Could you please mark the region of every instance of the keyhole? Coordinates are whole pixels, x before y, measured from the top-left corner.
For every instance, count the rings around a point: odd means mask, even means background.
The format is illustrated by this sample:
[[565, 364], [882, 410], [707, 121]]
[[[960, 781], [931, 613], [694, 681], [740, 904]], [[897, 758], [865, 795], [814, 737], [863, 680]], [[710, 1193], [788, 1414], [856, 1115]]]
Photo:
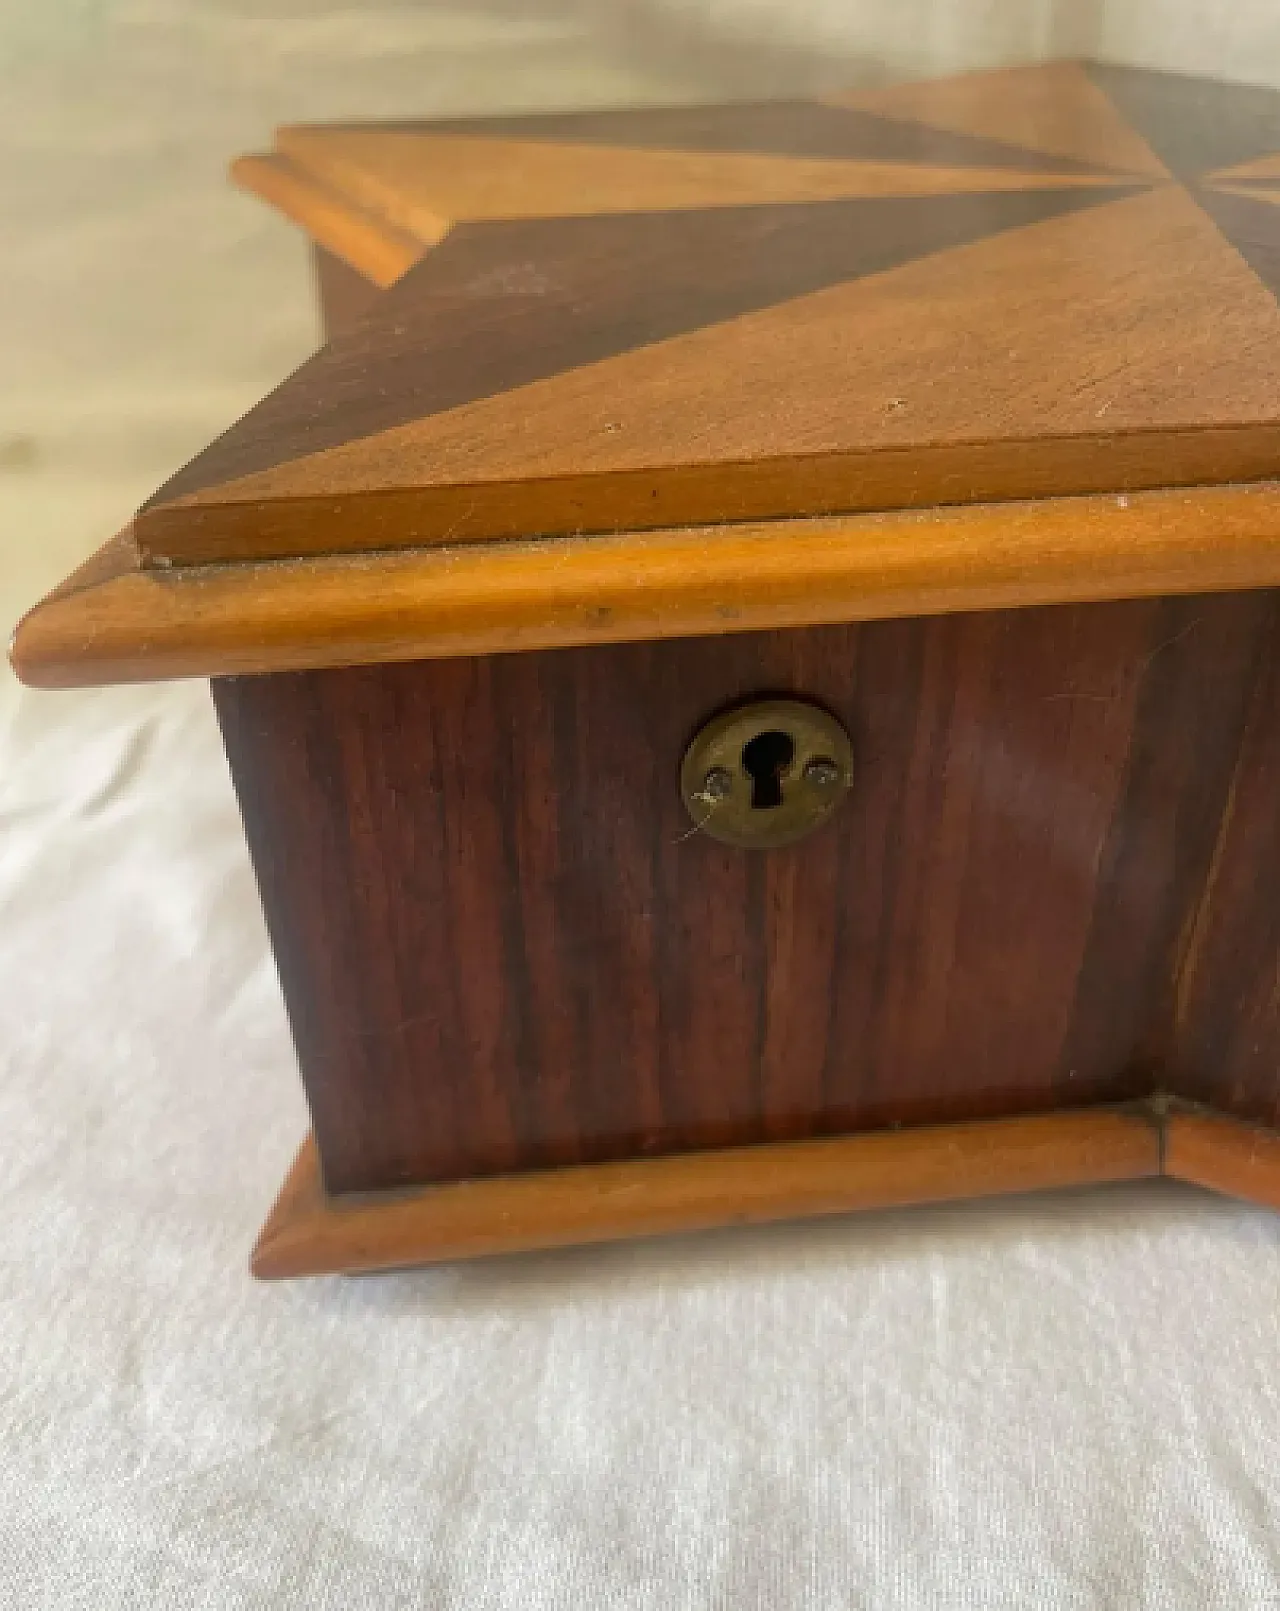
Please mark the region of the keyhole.
[[747, 742], [742, 751], [742, 766], [752, 781], [751, 809], [760, 811], [771, 810], [782, 804], [782, 779], [792, 763], [795, 747], [792, 737], [782, 730], [770, 729], [757, 734]]

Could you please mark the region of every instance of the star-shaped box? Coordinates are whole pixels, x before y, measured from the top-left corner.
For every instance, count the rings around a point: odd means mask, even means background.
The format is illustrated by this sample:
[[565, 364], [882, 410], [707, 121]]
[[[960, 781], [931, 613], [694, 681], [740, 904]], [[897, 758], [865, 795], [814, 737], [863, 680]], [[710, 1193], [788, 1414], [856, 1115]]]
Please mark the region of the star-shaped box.
[[1280, 94], [1193, 78], [1070, 62], [768, 104], [282, 129], [274, 153], [241, 159], [236, 176], [307, 227], [317, 249], [329, 344], [143, 505], [123, 535], [26, 618], [13, 651], [21, 675], [44, 686], [177, 676], [211, 677], [315, 1126], [255, 1256], [263, 1275], [352, 1269], [761, 1218], [1165, 1172], [1280, 1204], [1280, 839], [1274, 830], [1280, 785]]

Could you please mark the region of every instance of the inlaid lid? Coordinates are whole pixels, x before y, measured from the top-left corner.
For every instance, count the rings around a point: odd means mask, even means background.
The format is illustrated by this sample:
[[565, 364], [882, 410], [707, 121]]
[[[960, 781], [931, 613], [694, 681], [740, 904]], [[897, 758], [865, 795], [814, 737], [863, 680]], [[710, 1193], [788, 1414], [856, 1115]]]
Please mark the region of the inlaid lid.
[[177, 564], [1069, 494], [1260, 477], [1280, 461], [1280, 95], [1125, 69], [1069, 64], [836, 96], [830, 101], [294, 130], [281, 137], [289, 159], [424, 243], [448, 231], [355, 328], [340, 336], [170, 482], [141, 512], [135, 529], [144, 558]]
[[[370, 309], [159, 491], [137, 515], [131, 535], [142, 572], [397, 554], [439, 593], [483, 571], [491, 615], [510, 586], [513, 613], [488, 634], [401, 632], [395, 650], [319, 647], [303, 663], [737, 627], [827, 617], [1004, 602], [1024, 602], [1280, 580], [1274, 477], [1280, 460], [1280, 93], [1119, 67], [1058, 63], [788, 103], [287, 129], [274, 157], [247, 159], [239, 173], [387, 289]], [[609, 588], [641, 587], [647, 563], [668, 578], [623, 624]], [[696, 540], [704, 594], [682, 614], [674, 572]], [[982, 582], [964, 598], [929, 593], [947, 565]], [[782, 596], [805, 565], [818, 571], [809, 612]], [[1064, 562], [1073, 524], [1104, 523]], [[564, 593], [571, 570], [604, 601]]]

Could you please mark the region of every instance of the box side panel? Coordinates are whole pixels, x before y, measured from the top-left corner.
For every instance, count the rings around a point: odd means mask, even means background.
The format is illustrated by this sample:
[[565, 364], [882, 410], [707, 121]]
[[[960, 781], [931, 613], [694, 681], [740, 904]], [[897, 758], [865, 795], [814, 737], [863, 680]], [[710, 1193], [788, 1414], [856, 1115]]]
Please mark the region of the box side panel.
[[[1167, 1058], [1178, 970], [1210, 866], [1274, 623], [1274, 597], [1258, 593], [992, 613], [719, 638], [222, 680], [214, 686], [330, 1189], [341, 1190], [1113, 1101], [1151, 1091]], [[856, 749], [855, 785], [831, 824], [795, 847], [765, 852], [736, 851], [692, 830], [677, 789], [680, 758], [698, 724], [724, 704], [762, 692], [814, 697], [843, 719]]]
[[1280, 1129], [1280, 633], [1269, 636], [1260, 655], [1233, 773], [1202, 894], [1188, 928], [1177, 984], [1170, 1086], [1178, 1094], [1244, 1120]]

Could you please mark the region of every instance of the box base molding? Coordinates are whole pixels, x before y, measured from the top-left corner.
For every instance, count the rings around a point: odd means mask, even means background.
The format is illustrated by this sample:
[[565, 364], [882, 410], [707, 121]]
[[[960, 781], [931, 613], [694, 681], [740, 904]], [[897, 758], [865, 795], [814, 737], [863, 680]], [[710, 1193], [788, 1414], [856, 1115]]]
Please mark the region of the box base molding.
[[1224, 1116], [1158, 1098], [1146, 1104], [977, 1121], [581, 1166], [373, 1193], [330, 1195], [325, 1191], [314, 1137], [306, 1139], [252, 1253], [251, 1270], [261, 1280], [375, 1271], [476, 1257], [789, 1219], [1167, 1176], [1280, 1209], [1280, 1136]]
[[1206, 1109], [1180, 1104], [1169, 1108], [1163, 1127], [1163, 1175], [1259, 1206], [1280, 1210], [1280, 1133]]

